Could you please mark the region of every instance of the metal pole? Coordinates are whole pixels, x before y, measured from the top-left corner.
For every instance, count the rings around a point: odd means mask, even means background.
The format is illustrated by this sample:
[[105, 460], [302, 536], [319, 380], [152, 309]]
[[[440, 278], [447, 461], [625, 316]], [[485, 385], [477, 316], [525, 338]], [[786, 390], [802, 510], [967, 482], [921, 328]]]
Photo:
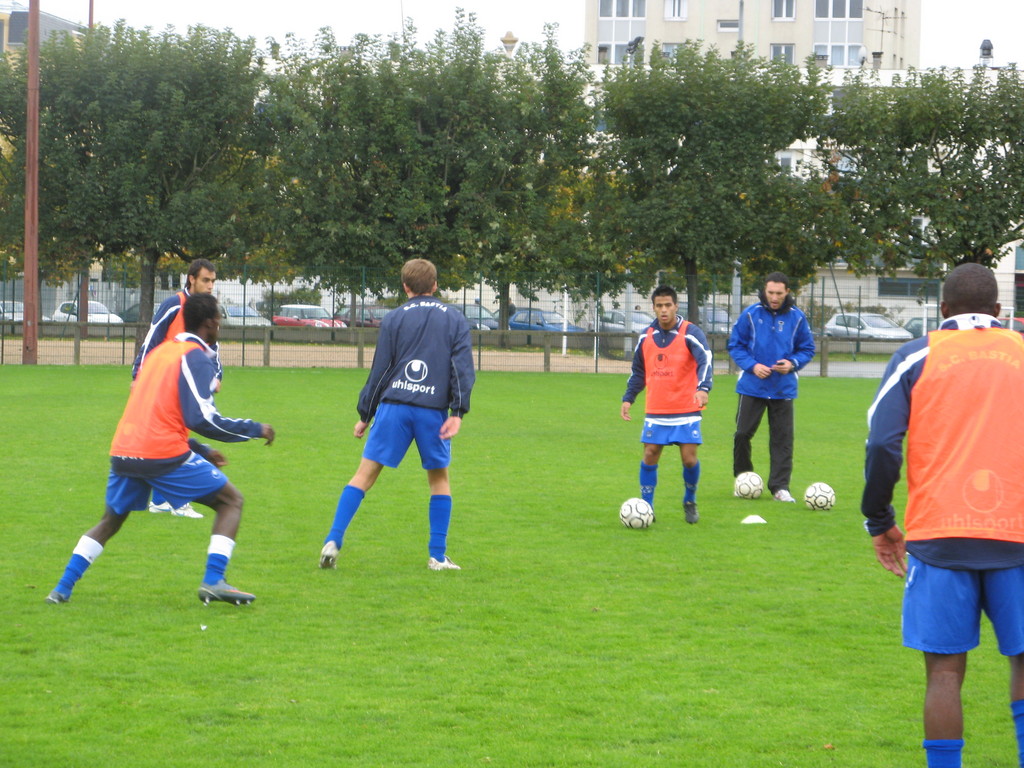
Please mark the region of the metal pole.
[[24, 224], [24, 299], [22, 363], [28, 365], [38, 364], [38, 319], [40, 315], [38, 275], [38, 180], [39, 102], [39, 0], [30, 0], [28, 34], [28, 77], [26, 123], [26, 178]]

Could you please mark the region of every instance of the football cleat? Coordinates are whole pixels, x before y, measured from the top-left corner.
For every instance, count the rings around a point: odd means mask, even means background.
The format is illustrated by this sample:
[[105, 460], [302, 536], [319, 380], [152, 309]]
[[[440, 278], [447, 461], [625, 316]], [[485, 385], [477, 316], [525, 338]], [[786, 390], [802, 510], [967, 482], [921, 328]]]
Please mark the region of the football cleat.
[[252, 603], [255, 599], [255, 595], [241, 591], [229, 585], [223, 579], [215, 584], [201, 584], [198, 590], [198, 597], [203, 603], [208, 605], [212, 601], [217, 601], [233, 603], [239, 605]]
[[183, 517], [195, 519], [201, 519], [205, 516], [193, 508], [190, 502], [186, 502], [183, 506], [176, 508], [171, 511], [172, 516]]
[[776, 491], [773, 497], [776, 501], [791, 503], [795, 503], [795, 499], [791, 494], [788, 489], [781, 489]]
[[58, 604], [66, 603], [70, 601], [70, 594], [64, 594], [55, 589], [45, 598], [45, 603]]
[[450, 570], [461, 570], [461, 568], [453, 562], [446, 556], [445, 556], [442, 562], [432, 557], [429, 558], [428, 563], [428, 568], [435, 571]]
[[173, 509], [170, 503], [164, 502], [160, 504], [156, 504], [151, 501], [149, 504], [149, 511], [152, 513], [159, 513], [172, 512]]
[[322, 569], [332, 569], [336, 568], [336, 562], [339, 551], [338, 546], [332, 541], [328, 540], [323, 546], [320, 556], [319, 567]]
[[697, 508], [696, 502], [684, 502], [683, 506], [684, 506], [685, 519], [688, 524], [696, 524], [700, 518]]

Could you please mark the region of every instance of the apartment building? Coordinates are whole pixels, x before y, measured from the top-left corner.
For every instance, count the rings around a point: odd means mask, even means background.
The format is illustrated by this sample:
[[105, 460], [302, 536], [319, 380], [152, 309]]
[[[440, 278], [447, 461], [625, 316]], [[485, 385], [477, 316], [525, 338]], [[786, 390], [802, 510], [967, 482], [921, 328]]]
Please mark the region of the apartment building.
[[[0, 54], [10, 51], [24, 50], [27, 42], [29, 9], [25, 5], [0, 1]], [[84, 31], [82, 26], [50, 14], [40, 11], [39, 18], [40, 38], [44, 40], [54, 33], [65, 32], [76, 34]]]
[[734, 50], [740, 41], [754, 45], [756, 55], [801, 64], [811, 57], [840, 69], [869, 65], [880, 69], [899, 70], [919, 66], [922, 0], [872, 0], [870, 5], [863, 0], [586, 0], [585, 40], [590, 45], [591, 64], [620, 64], [642, 47], [645, 51], [656, 49], [670, 56], [682, 42], [698, 40], [724, 53]]

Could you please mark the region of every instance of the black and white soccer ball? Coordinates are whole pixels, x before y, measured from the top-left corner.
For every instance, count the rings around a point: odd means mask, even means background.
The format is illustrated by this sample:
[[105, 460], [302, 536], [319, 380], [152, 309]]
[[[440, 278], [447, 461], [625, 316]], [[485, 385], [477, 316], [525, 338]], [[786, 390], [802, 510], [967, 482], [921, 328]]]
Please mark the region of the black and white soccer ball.
[[822, 482], [814, 482], [805, 490], [804, 499], [806, 505], [809, 509], [825, 511], [831, 509], [834, 505], [836, 500], [836, 496], [832, 487], [826, 483]]
[[762, 478], [756, 472], [751, 471], [741, 473], [736, 476], [734, 483], [734, 496], [745, 499], [756, 499], [760, 497], [764, 490], [764, 484]]
[[619, 516], [622, 523], [626, 528], [640, 529], [649, 527], [655, 520], [655, 515], [652, 506], [646, 501], [640, 498], [631, 498], [623, 502], [620, 508]]

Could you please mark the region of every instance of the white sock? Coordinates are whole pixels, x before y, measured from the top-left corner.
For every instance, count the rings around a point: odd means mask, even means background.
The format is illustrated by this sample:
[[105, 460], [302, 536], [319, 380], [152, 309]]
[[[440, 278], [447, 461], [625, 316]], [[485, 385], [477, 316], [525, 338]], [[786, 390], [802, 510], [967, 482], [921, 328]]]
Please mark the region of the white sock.
[[84, 558], [91, 564], [103, 551], [104, 547], [97, 541], [85, 535], [83, 535], [72, 552]]

